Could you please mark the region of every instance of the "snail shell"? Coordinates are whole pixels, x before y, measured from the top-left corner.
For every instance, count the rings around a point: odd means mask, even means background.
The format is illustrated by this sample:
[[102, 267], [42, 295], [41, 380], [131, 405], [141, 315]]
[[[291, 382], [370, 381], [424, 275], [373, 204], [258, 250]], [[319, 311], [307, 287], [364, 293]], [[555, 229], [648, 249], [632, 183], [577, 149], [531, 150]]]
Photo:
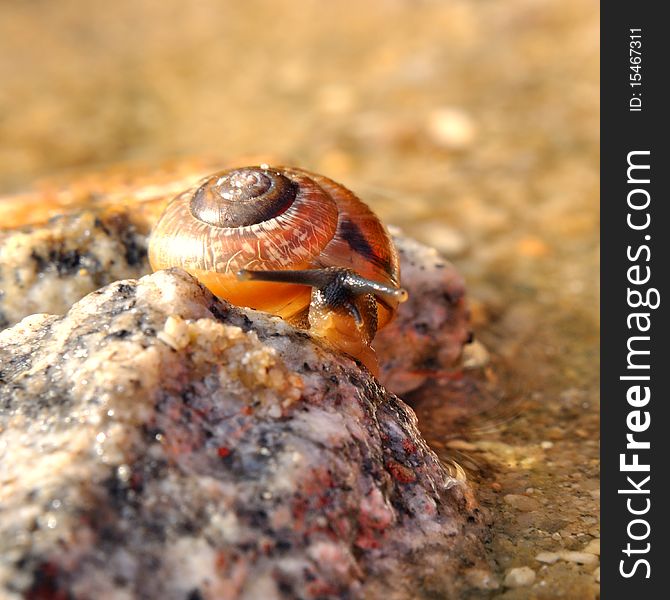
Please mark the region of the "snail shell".
[[216, 295], [235, 304], [273, 313], [326, 339], [341, 350], [359, 359], [375, 373], [376, 359], [370, 345], [375, 332], [390, 320], [406, 293], [401, 289], [398, 256], [387, 230], [370, 209], [346, 188], [325, 177], [295, 168], [271, 168], [264, 165], [219, 172], [207, 178], [195, 189], [182, 193], [170, 203], [154, 229], [149, 242], [149, 260], [154, 270], [177, 266], [192, 274]]

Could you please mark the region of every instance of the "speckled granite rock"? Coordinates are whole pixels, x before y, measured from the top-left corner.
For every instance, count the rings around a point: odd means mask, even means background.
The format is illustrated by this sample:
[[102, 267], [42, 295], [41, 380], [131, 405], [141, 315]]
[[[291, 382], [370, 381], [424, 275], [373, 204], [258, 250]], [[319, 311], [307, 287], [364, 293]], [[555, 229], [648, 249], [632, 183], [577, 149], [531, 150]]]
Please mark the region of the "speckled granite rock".
[[29, 314], [44, 312], [63, 314], [77, 300], [102, 286], [122, 278], [137, 277], [148, 272], [147, 260], [146, 231], [140, 231], [127, 211], [85, 212], [55, 217], [44, 225], [16, 231], [0, 231], [0, 328], [12, 324]]
[[[146, 239], [151, 220], [146, 214], [147, 205], [143, 205], [145, 212], [124, 206], [75, 212], [57, 217], [44, 224], [0, 233], [0, 327], [15, 323], [25, 316], [36, 312], [63, 313], [82, 296], [118, 279], [139, 277], [150, 272], [146, 254]], [[454, 367], [469, 336], [469, 325], [462, 278], [451, 264], [440, 257], [435, 250], [419, 243], [393, 230], [394, 239], [400, 253], [403, 285], [409, 290], [410, 300], [401, 306], [396, 320], [379, 333], [374, 343], [380, 358], [380, 381], [394, 393], [403, 394], [418, 387], [429, 377]]]
[[221, 303], [185, 273], [175, 270], [112, 284], [83, 298], [65, 316], [35, 315], [0, 333], [0, 462], [0, 499], [1, 595], [11, 598], [299, 598], [416, 597], [458, 593], [460, 570], [482, 564], [483, 519], [466, 484], [451, 477], [418, 434], [414, 412], [345, 357], [332, 353], [277, 318]]

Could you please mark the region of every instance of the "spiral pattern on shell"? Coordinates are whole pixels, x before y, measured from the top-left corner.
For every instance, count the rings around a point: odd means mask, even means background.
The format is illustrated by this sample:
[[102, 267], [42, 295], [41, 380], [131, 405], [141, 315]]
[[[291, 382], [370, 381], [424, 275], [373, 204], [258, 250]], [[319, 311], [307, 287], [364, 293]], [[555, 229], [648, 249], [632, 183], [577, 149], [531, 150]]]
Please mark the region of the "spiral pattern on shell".
[[[177, 266], [193, 274], [217, 295], [234, 303], [289, 317], [309, 304], [310, 289], [300, 285], [274, 284], [268, 294], [265, 284], [255, 282], [239, 283], [236, 278], [238, 270], [280, 270], [337, 267], [349, 268], [364, 277], [395, 286], [399, 285], [398, 258], [387, 231], [370, 209], [351, 192], [328, 178], [295, 168], [272, 168], [261, 166], [224, 171], [210, 176], [195, 189], [181, 194], [169, 204], [151, 236], [149, 258], [154, 270]], [[380, 310], [380, 327], [387, 321], [395, 307]]]
[[197, 189], [189, 205], [191, 214], [201, 221], [217, 227], [233, 228], [253, 225], [277, 217], [288, 209], [295, 199], [299, 190], [297, 185], [279, 172], [250, 168], [244, 168], [231, 171], [221, 176], [211, 178]]

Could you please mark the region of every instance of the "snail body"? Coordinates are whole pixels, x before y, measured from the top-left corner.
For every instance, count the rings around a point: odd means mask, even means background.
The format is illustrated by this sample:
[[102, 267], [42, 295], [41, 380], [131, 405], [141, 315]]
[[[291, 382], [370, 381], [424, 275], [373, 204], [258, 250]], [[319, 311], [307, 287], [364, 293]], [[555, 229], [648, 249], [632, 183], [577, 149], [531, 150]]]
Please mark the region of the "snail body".
[[272, 313], [325, 339], [337, 348], [358, 359], [376, 374], [376, 358], [370, 344], [377, 330], [389, 321], [407, 294], [401, 289], [398, 256], [388, 232], [372, 211], [351, 192], [328, 178], [295, 168], [271, 168], [264, 165], [220, 172], [207, 178], [195, 189], [180, 194], [169, 204], [152, 232], [149, 243], [149, 259], [153, 270], [178, 266], [195, 276], [216, 295], [232, 303]]

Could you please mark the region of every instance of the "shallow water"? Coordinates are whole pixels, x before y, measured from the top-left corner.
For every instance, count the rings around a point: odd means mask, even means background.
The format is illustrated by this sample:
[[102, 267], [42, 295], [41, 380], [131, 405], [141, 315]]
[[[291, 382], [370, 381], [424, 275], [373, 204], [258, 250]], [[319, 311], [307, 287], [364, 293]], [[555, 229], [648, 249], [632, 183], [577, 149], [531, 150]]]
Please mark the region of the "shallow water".
[[[582, 565], [561, 559], [549, 565], [534, 559], [541, 552], [581, 551], [599, 537], [598, 388], [598, 47], [598, 3], [573, 0], [512, 0], [508, 2], [376, 0], [365, 2], [274, 1], [182, 3], [120, 0], [103, 12], [80, 0], [56, 3], [34, 2], [0, 6], [0, 192], [19, 189], [38, 177], [127, 160], [155, 164], [169, 158], [204, 156], [215, 159], [260, 155], [315, 170], [343, 182], [362, 196], [386, 221], [441, 249], [466, 274], [476, 335], [489, 353], [489, 363], [458, 381], [438, 380], [414, 402], [424, 431], [444, 460], [456, 460], [480, 488], [480, 497], [493, 514], [491, 553], [498, 575], [498, 589], [473, 591], [474, 596], [505, 598], [596, 598], [598, 560]], [[522, 587], [504, 586], [507, 569], [523, 566], [534, 569], [535, 583]], [[445, 404], [465, 384], [473, 386], [468, 405]]]

